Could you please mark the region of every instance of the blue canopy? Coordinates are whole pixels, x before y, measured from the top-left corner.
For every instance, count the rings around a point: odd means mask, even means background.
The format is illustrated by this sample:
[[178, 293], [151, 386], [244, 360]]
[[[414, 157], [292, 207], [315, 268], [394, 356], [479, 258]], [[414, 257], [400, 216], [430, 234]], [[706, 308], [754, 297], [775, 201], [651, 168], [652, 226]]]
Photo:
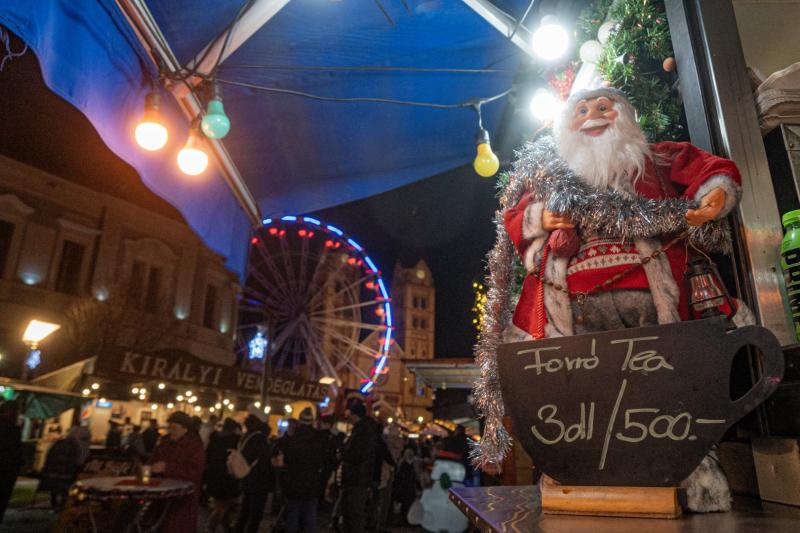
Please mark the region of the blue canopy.
[[[306, 213], [374, 195], [471, 162], [475, 154], [476, 115], [472, 110], [417, 107], [381, 103], [324, 101], [254, 89], [240, 84], [298, 91], [336, 98], [363, 97], [452, 104], [508, 91], [524, 53], [461, 1], [451, 0], [401, 1], [397, 0], [367, 1], [292, 0], [222, 63], [217, 75], [223, 86], [225, 108], [233, 127], [224, 143], [264, 217]], [[219, 172], [211, 169], [198, 179], [179, 173], [174, 158], [185, 141], [188, 123], [174, 98], [163, 88], [163, 102], [171, 136], [166, 150], [154, 153], [142, 152], [133, 141], [132, 129], [141, 116], [145, 96], [158, 73], [115, 0], [49, 0], [1, 0], [0, 22], [25, 40], [37, 54], [48, 86], [83, 112], [113, 151], [134, 167], [151, 189], [177, 207], [208, 246], [226, 257], [230, 267], [242, 273], [245, 262], [250, 223]], [[194, 0], [147, 0], [146, 5], [181, 65], [186, 65], [233, 20], [244, 1]], [[502, 98], [483, 106], [483, 123], [492, 134], [496, 129], [507, 100]], [[497, 2], [506, 10], [524, 11], [528, 0]]]

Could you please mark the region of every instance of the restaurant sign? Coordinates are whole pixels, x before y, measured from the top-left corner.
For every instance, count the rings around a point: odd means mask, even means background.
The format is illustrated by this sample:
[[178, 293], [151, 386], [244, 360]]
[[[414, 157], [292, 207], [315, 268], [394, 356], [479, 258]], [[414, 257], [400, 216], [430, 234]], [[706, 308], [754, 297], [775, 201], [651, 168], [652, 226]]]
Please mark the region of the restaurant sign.
[[[162, 381], [174, 384], [191, 385], [195, 387], [229, 391], [245, 395], [257, 395], [261, 393], [263, 374], [231, 366], [219, 365], [205, 361], [185, 352], [177, 350], [161, 350], [150, 354], [142, 354], [130, 351], [111, 353], [96, 358], [93, 374], [102, 377], [129, 382], [145, 380]], [[323, 401], [328, 392], [326, 385], [307, 380], [303, 375], [287, 373], [272, 373], [267, 379], [265, 394], [274, 397], [315, 401]]]

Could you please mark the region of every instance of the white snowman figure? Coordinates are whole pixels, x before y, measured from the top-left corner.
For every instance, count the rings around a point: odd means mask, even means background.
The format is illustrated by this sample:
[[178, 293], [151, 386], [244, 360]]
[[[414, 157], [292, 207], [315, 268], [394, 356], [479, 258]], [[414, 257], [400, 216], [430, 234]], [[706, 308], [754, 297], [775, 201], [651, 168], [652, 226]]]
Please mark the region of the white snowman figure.
[[469, 522], [466, 516], [449, 500], [448, 493], [449, 486], [457, 487], [462, 486], [465, 475], [465, 468], [460, 462], [439, 458], [434, 463], [431, 479], [435, 482], [432, 487], [424, 490], [420, 500], [424, 511], [424, 517], [421, 525], [427, 531], [437, 533], [460, 533], [467, 529]]

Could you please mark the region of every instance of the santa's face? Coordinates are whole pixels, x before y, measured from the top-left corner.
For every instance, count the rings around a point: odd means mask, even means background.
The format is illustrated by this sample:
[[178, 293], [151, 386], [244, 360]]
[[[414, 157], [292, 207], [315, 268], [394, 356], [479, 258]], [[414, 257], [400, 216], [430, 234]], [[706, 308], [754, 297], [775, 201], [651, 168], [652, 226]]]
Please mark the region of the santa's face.
[[577, 132], [590, 137], [598, 137], [607, 131], [613, 125], [619, 114], [611, 100], [603, 96], [598, 98], [581, 100], [576, 104], [573, 114], [568, 126], [572, 131]]
[[556, 130], [559, 153], [570, 168], [589, 185], [602, 189], [609, 187], [629, 191], [633, 191], [633, 181], [643, 174], [647, 160], [650, 156], [649, 147], [643, 134], [636, 121], [632, 108], [623, 102], [616, 101], [605, 95], [590, 96], [581, 99], [571, 108], [564, 111]]

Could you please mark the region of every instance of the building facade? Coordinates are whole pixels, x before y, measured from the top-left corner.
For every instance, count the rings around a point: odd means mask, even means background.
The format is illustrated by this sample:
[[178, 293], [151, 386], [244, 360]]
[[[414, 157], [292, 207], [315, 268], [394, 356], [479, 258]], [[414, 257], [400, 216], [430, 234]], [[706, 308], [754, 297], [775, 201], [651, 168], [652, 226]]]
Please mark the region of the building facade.
[[[152, 321], [162, 326], [170, 348], [184, 351], [208, 361], [223, 364], [232, 364], [237, 314], [238, 277], [225, 267], [223, 258], [209, 250], [178, 215], [155, 212], [66, 180], [0, 155], [0, 350], [4, 353], [1, 374], [16, 375], [26, 350], [20, 339], [26, 325], [33, 317], [65, 326], [42, 345], [43, 368], [48, 370], [71, 361], [102, 354], [80, 353], [80, 344], [69, 338], [66, 314], [79, 302], [104, 301], [117, 296], [143, 316], [158, 317]], [[89, 334], [100, 326], [83, 324]]]

